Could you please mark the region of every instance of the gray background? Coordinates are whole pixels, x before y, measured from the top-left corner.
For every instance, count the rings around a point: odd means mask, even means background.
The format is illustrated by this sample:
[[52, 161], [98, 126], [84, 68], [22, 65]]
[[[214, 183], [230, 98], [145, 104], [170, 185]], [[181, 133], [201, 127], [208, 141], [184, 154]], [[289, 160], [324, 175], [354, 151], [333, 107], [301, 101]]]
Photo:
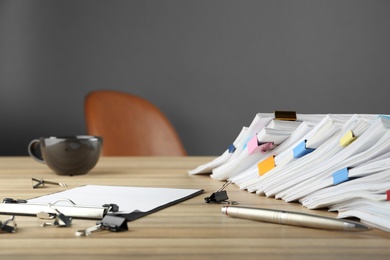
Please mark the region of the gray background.
[[178, 0], [153, 1], [149, 0], [111, 1], [0, 0], [0, 155], [27, 155], [26, 148], [30, 140], [39, 136], [84, 134], [83, 99], [88, 92], [97, 89], [115, 89], [138, 94], [152, 101], [165, 112], [177, 129], [190, 155], [219, 155], [229, 146], [244, 125], [249, 125], [257, 112], [272, 112], [276, 110], [294, 110], [300, 113], [389, 113], [388, 88], [390, 77], [390, 1], [355, 1], [337, 0], [318, 1]]

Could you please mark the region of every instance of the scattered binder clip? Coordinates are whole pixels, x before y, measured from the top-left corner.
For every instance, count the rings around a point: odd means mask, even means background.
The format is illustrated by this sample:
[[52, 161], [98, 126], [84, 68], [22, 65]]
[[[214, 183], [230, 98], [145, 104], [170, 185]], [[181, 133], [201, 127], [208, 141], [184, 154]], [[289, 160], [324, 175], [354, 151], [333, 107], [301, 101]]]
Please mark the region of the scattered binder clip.
[[59, 186], [63, 187], [67, 187], [67, 185], [65, 183], [49, 181], [44, 181], [46, 180], [40, 179], [32, 178], [33, 187], [34, 189], [37, 188], [45, 186], [45, 184], [59, 185]]
[[49, 219], [52, 221], [42, 223], [41, 226], [50, 226], [67, 227], [71, 226], [72, 222], [72, 218], [66, 216], [57, 209], [51, 204], [49, 204], [49, 207], [56, 211], [58, 213], [53, 213], [41, 212], [37, 213], [37, 217], [41, 219]]
[[231, 181], [227, 181], [216, 191], [210, 195], [211, 196], [205, 198], [205, 202], [208, 203], [223, 203], [234, 204], [234, 205], [239, 203], [235, 201], [228, 201], [229, 198], [226, 190], [224, 190], [230, 183], [231, 185]]
[[84, 230], [79, 230], [75, 232], [75, 235], [80, 237], [81, 236], [88, 236], [92, 234], [92, 232], [106, 230], [114, 232], [127, 231], [128, 229], [127, 222], [126, 218], [110, 215], [106, 215], [102, 220], [102, 221], [96, 223], [96, 225], [91, 227]]
[[17, 226], [15, 220], [14, 221], [15, 216], [13, 216], [7, 220], [3, 223], [0, 220], [0, 228], [1, 232], [11, 233], [15, 233], [16, 232], [16, 228]]
[[3, 201], [3, 203], [9, 203], [16, 204], [23, 203], [27, 203], [27, 200], [16, 199], [8, 198], [4, 198]]

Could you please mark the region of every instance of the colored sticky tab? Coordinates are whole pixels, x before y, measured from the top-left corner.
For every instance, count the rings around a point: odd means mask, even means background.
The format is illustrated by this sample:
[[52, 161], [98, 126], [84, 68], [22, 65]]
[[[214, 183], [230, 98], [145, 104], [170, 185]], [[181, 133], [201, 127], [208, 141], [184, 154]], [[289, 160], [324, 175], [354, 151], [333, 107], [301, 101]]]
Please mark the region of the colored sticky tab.
[[347, 132], [340, 140], [340, 146], [344, 147], [347, 146], [355, 140], [356, 140], [357, 137], [353, 134], [353, 133], [351, 130]]
[[259, 143], [256, 134], [247, 144], [247, 148], [248, 154], [261, 153], [259, 152], [264, 153], [273, 148], [274, 148], [274, 144], [273, 142]]
[[259, 163], [258, 164], [258, 171], [260, 176], [264, 175], [265, 173], [269, 171], [275, 167], [274, 156], [270, 156], [270, 157], [264, 160]]
[[275, 111], [274, 114], [275, 119], [280, 120], [287, 120], [292, 121], [297, 120], [296, 112], [294, 111]]
[[275, 146], [273, 142], [266, 142], [268, 143], [263, 143], [259, 146], [260, 150], [261, 153], [265, 153], [274, 148]]
[[247, 143], [247, 146], [248, 154], [252, 154], [258, 152], [260, 152], [259, 145], [257, 137], [257, 135], [253, 136]]
[[231, 153], [233, 153], [236, 149], [237, 148], [233, 145], [235, 144], [231, 144], [228, 148], [228, 152]]
[[253, 139], [251, 138], [247, 137], [249, 138], [245, 141], [245, 143], [243, 147], [244, 150], [247, 149], [248, 142]]
[[389, 201], [390, 201], [390, 190], [387, 190], [386, 193], [387, 197], [386, 200]]
[[306, 148], [306, 140], [304, 140], [293, 149], [293, 154], [294, 158], [300, 158], [310, 153], [316, 149], [310, 148]]
[[348, 173], [348, 167], [341, 169], [332, 174], [333, 178], [333, 184], [336, 185], [349, 180]]

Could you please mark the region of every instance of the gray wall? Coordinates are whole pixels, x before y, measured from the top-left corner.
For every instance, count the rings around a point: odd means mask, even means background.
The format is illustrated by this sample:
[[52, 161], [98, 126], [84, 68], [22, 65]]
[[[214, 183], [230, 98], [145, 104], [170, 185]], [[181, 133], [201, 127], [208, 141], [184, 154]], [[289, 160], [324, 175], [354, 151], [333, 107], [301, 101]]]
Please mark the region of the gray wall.
[[115, 89], [138, 94], [152, 101], [164, 111], [178, 130], [190, 155], [220, 155], [234, 139], [242, 127], [249, 124], [257, 112], [272, 112], [276, 110], [295, 110], [300, 113], [390, 113], [388, 91], [390, 76], [390, 1], [351, 1], [335, 0], [319, 1], [177, 0], [153, 1], [149, 0], [111, 1], [0, 0], [0, 155], [27, 155], [26, 146], [31, 139], [39, 136], [84, 134], [86, 130], [83, 119], [83, 96], [94, 89]]

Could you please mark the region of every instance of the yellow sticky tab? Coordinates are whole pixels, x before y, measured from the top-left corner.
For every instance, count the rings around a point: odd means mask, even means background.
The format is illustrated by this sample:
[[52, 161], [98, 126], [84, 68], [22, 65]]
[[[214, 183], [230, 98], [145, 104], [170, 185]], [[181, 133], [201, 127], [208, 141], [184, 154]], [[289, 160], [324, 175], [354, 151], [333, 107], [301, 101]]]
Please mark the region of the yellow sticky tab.
[[357, 137], [353, 134], [353, 133], [351, 130], [347, 132], [340, 140], [340, 146], [344, 147], [347, 146], [355, 140], [356, 140]]
[[258, 171], [260, 176], [264, 175], [265, 173], [269, 171], [275, 167], [274, 156], [270, 156], [270, 157], [264, 160], [259, 163], [258, 164]]

